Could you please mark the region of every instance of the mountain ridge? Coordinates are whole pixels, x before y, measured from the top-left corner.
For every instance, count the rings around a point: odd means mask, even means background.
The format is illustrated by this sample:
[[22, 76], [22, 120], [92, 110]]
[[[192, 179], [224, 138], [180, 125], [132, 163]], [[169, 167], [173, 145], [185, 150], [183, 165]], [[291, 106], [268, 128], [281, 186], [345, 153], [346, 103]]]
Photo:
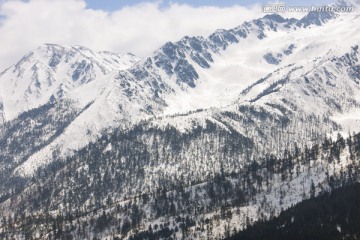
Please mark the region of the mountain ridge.
[[125, 68], [137, 61], [137, 58], [132, 55], [123, 55], [104, 53], [106, 52], [94, 53], [89, 49], [80, 46], [74, 47], [51, 44], [45, 44], [26, 55], [14, 65], [3, 72], [0, 78], [2, 101], [5, 110], [4, 114], [6, 119], [10, 120], [22, 112], [62, 97], [76, 88], [97, 78], [103, 77], [107, 74], [118, 69]]
[[[193, 77], [200, 77], [203, 70], [212, 70], [206, 64], [210, 65], [212, 59], [221, 48], [213, 46], [203, 38], [185, 37], [177, 43], [167, 43], [150, 57], [145, 58], [139, 61], [127, 71], [116, 73], [112, 77], [104, 79], [103, 90], [97, 92], [99, 97], [93, 97], [85, 96], [84, 93], [94, 91], [77, 91], [73, 94], [75, 101], [83, 102], [80, 106], [84, 107], [91, 102], [96, 102], [87, 111], [83, 113], [83, 117], [73, 123], [74, 126], [70, 125], [66, 135], [46, 148], [35, 154], [29, 160], [21, 169], [33, 169], [29, 166], [37, 166], [48, 161], [52, 156], [51, 149], [60, 144], [67, 150], [62, 152], [63, 157], [67, 155], [68, 150], [73, 151], [84, 146], [89, 142], [97, 140], [100, 132], [115, 126], [119, 127], [119, 119], [121, 123], [120, 127], [126, 129], [129, 124], [150, 117], [163, 111], [167, 114], [173, 113], [173, 109], [178, 109], [179, 104], [186, 99], [191, 99], [190, 95], [195, 96], [196, 91], [192, 92], [191, 83], [195, 84]], [[265, 26], [269, 27], [267, 31], [274, 32], [279, 31], [271, 18], [274, 18], [285, 26], [289, 21], [296, 27], [296, 21], [280, 19], [273, 14], [263, 18], [265, 23], [255, 20], [250, 23], [246, 22], [240, 27], [235, 28], [240, 36], [244, 37], [251, 25], [255, 26], [255, 34], [254, 38], [263, 41]], [[119, 99], [119, 97], [107, 98], [106, 94], [110, 96], [124, 96], [129, 102], [125, 105], [112, 100], [109, 105], [108, 99]], [[221, 42], [225, 48], [231, 47], [228, 42]], [[182, 74], [188, 67], [191, 75]], [[273, 69], [278, 66], [264, 62]], [[139, 108], [128, 109], [130, 105], [139, 106]], [[110, 113], [103, 111], [108, 104]], [[71, 141], [66, 140], [69, 135], [74, 136]], [[213, 118], [209, 118], [219, 124], [224, 124]], [[91, 89], [100, 88], [94, 83]], [[209, 48], [217, 51], [209, 53]], [[209, 103], [217, 102], [217, 98]], [[79, 145], [81, 138], [84, 143]], [[170, 81], [163, 82], [168, 77]], [[233, 99], [230, 93], [228, 99]], [[175, 103], [172, 107], [169, 101]], [[169, 65], [162, 65], [165, 61]], [[96, 96], [95, 92], [89, 96]], [[324, 15], [315, 15], [320, 18]], [[180, 99], [173, 98], [178, 95]], [[216, 37], [209, 37], [210, 40]], [[302, 27], [306, 32], [306, 27]], [[195, 109], [200, 109], [197, 105]], [[140, 118], [137, 113], [141, 113]], [[187, 111], [192, 110], [188, 107]]]

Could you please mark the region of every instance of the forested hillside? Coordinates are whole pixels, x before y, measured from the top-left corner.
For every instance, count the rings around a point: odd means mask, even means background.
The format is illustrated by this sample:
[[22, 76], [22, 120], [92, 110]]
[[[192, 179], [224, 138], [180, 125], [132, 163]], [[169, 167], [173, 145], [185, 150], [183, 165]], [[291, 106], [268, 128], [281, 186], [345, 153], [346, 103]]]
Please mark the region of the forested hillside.
[[318, 197], [306, 200], [283, 212], [277, 217], [269, 221], [265, 221], [256, 223], [245, 230], [226, 239], [261, 240], [272, 240], [292, 239], [296, 240], [309, 239], [325, 240], [356, 239], [360, 239], [360, 183], [355, 183], [335, 190], [330, 193], [325, 193]]
[[[144, 193], [138, 195], [134, 192], [130, 198], [125, 195], [119, 202], [113, 199], [120, 199], [116, 194], [127, 193], [125, 186], [138, 184], [131, 179], [142, 179], [144, 169], [134, 167], [122, 157], [123, 162], [118, 164], [125, 167], [120, 171], [116, 170], [105, 148], [107, 142], [118, 142], [125, 146], [131, 143], [118, 133], [111, 138], [103, 140], [104, 144], [99, 150], [99, 145], [90, 146], [86, 151], [91, 153], [88, 157], [89, 166], [84, 166], [77, 156], [70, 158], [64, 163], [52, 166], [51, 170], [40, 170], [33, 178], [33, 183], [26, 191], [26, 198], [16, 197], [16, 192], [8, 203], [10, 208], [22, 206], [14, 216], [3, 217], [1, 224], [1, 237], [6, 237], [61, 238], [68, 236], [76, 239], [114, 237], [136, 239], [171, 238], [175, 239], [188, 238], [207, 238], [211, 237], [219, 239], [229, 237], [258, 220], [265, 221], [274, 218], [282, 211], [305, 199], [321, 195], [328, 196], [333, 189], [353, 184], [359, 181], [360, 134], [353, 135], [346, 139], [340, 136], [335, 140], [327, 139], [320, 145], [316, 145], [309, 148], [286, 151], [281, 158], [271, 155], [256, 160], [240, 170], [235, 169], [232, 173], [220, 172], [203, 182], [158, 182], [154, 182], [163, 188], [150, 188]], [[30, 209], [34, 214], [24, 213], [24, 208]], [[148, 158], [141, 156], [138, 161]], [[79, 156], [86, 154], [79, 151]], [[55, 211], [61, 207], [62, 211]], [[179, 174], [178, 179], [183, 179]]]

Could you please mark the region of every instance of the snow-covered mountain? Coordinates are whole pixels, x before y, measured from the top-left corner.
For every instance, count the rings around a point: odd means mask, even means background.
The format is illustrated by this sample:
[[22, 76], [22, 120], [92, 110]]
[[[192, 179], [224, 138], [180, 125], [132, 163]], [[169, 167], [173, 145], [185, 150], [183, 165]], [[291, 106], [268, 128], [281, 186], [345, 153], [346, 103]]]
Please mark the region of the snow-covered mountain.
[[[235, 224], [241, 224], [241, 229], [254, 220], [275, 215], [309, 195], [311, 184], [305, 178], [312, 178], [319, 192], [327, 190], [328, 179], [342, 174], [344, 168], [354, 165], [353, 144], [345, 148], [339, 135], [336, 142], [328, 144], [328, 138], [339, 132], [346, 134], [360, 131], [360, 94], [359, 11], [349, 13], [311, 12], [301, 19], [287, 19], [275, 14], [251, 21], [229, 30], [219, 30], [207, 37], [185, 37], [177, 42], [168, 42], [148, 56], [139, 59], [131, 55], [112, 54], [107, 52], [95, 53], [86, 48], [51, 45], [42, 46], [2, 73], [0, 77], [0, 108], [4, 121], [0, 128], [0, 206], [4, 209], [15, 209], [20, 206], [41, 216], [43, 206], [54, 215], [64, 211], [72, 217], [77, 214], [80, 223], [86, 222], [91, 211], [105, 206], [103, 216], [91, 215], [98, 220], [107, 220], [106, 213], [123, 212], [112, 217], [123, 219], [119, 229], [108, 229], [104, 236], [110, 236], [112, 230], [120, 237], [136, 235], [138, 230], [150, 229], [149, 225], [161, 224], [175, 230], [183, 224], [193, 230], [174, 235], [178, 237], [206, 238], [199, 229], [207, 228], [206, 232], [220, 238]], [[263, 171], [269, 171], [269, 161], [282, 166], [267, 176]], [[338, 159], [329, 166], [322, 156], [333, 157], [335, 150]], [[136, 219], [136, 211], [147, 212], [144, 222]], [[218, 200], [214, 195], [218, 183], [222, 193]], [[162, 213], [159, 209], [172, 209], [173, 217]], [[165, 206], [166, 199], [178, 199], [172, 206]], [[220, 226], [213, 226], [221, 207]], [[225, 197], [230, 188], [236, 192], [229, 199]], [[266, 178], [267, 188], [258, 182]], [[256, 211], [264, 205], [269, 206], [265, 211]], [[190, 218], [193, 213], [198, 211], [200, 217]], [[320, 148], [323, 143], [335, 149]], [[17, 210], [10, 210], [3, 214], [8, 216]], [[311, 155], [316, 164], [306, 160]], [[230, 212], [230, 216], [223, 217], [224, 212]], [[340, 5], [351, 3], [340, 1]]]
[[[313, 27], [322, 27], [323, 24], [335, 19], [337, 15], [333, 13], [310, 13], [300, 20], [292, 19], [285, 19], [278, 15], [268, 15], [263, 18], [244, 23], [238, 27], [228, 30], [218, 30], [207, 38], [199, 37], [185, 37], [180, 41], [173, 43], [169, 42], [149, 56], [144, 58], [128, 69], [119, 73], [115, 72], [103, 78], [77, 88], [66, 96], [80, 108], [89, 107], [67, 127], [64, 133], [47, 146], [30, 156], [27, 162], [16, 172], [32, 174], [24, 169], [34, 169], [38, 166], [50, 161], [53, 149], [60, 148], [63, 156], [83, 147], [88, 143], [96, 140], [101, 132], [116, 127], [126, 128], [130, 125], [152, 116], [180, 113], [184, 113], [202, 108], [221, 107], [231, 104], [245, 87], [271, 72], [296, 60], [291, 56], [300, 39], [289, 39], [285, 45], [279, 39], [286, 35], [292, 36], [291, 32], [299, 32], [309, 30]], [[276, 63], [269, 60], [271, 54], [279, 58]], [[249, 47], [258, 41], [257, 49]], [[274, 46], [270, 52], [269, 48], [270, 44]]]
[[18, 62], [0, 74], [0, 100], [2, 104], [1, 114], [6, 122], [15, 118], [21, 113], [40, 106], [44, 104], [66, 96], [81, 86], [85, 85], [95, 80], [100, 79], [114, 71], [127, 69], [140, 59], [131, 54], [116, 54], [108, 52], [94, 52], [84, 47], [78, 46], [73, 47], [69, 46], [63, 46], [52, 44], [46, 44], [27, 54]]

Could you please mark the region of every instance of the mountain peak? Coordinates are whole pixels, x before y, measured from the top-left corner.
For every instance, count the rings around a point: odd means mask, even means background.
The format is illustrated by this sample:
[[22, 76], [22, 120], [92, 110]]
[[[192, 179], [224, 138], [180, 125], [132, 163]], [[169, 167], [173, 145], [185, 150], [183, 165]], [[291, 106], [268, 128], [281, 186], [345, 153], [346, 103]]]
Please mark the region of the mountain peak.
[[347, 7], [352, 6], [356, 8], [359, 8], [360, 6], [360, 0], [337, 0], [334, 4], [335, 6], [342, 7]]
[[95, 80], [100, 80], [104, 77], [112, 72], [127, 69], [136, 63], [139, 59], [133, 55], [127, 54], [126, 55], [107, 52], [94, 52], [87, 48], [82, 46], [72, 46], [46, 43], [38, 47], [30, 52], [14, 65], [0, 75], [0, 96], [3, 106], [0, 110], [0, 114], [5, 111], [6, 120], [11, 120], [17, 116], [22, 112], [39, 106], [48, 102], [48, 101], [65, 97], [78, 88]]
[[322, 24], [327, 22], [332, 19], [333, 19], [338, 15], [334, 12], [328, 11], [311, 11], [297, 22], [297, 26], [302, 27], [307, 27], [311, 25], [321, 26]]
[[263, 17], [263, 19], [273, 20], [274, 21], [280, 23], [286, 22], [286, 18], [285, 20], [281, 15], [277, 14], [273, 13], [275, 14], [268, 14]]

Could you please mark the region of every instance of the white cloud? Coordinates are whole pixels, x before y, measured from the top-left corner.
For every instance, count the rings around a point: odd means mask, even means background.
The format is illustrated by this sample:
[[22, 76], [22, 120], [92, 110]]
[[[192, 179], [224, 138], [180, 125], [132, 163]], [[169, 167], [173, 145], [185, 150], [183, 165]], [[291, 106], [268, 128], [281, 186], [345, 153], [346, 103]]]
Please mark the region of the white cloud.
[[117, 52], [131, 52], [137, 55], [143, 56], [155, 50], [167, 41], [176, 41], [187, 35], [201, 35], [206, 36], [219, 28], [234, 28], [246, 20], [252, 19], [261, 15], [261, 6], [254, 6], [250, 8], [235, 6], [226, 8], [212, 7], [193, 7], [188, 5], [172, 4], [165, 8], [160, 7], [160, 2], [154, 3], [144, 3], [120, 9], [111, 13], [99, 10], [86, 9], [86, 3], [82, 0], [30, 0], [26, 2], [18, 0], [0, 1], [0, 27], [0, 70], [14, 63], [31, 50], [45, 43], [52, 43], [74, 45], [83, 45], [95, 50], [107, 50]]

